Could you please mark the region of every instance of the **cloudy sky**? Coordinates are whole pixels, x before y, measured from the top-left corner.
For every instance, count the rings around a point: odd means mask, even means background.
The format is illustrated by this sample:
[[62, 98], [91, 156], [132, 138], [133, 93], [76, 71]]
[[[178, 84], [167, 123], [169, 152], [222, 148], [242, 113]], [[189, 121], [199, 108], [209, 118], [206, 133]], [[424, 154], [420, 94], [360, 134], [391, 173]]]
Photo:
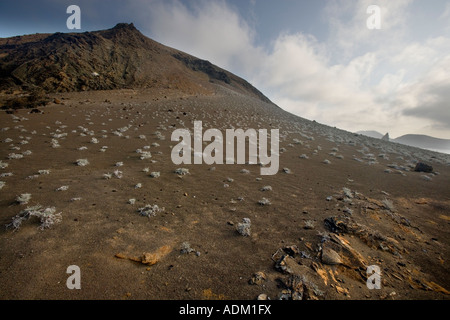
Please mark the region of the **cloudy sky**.
[[[303, 0], [190, 0], [122, 0], [102, 1], [50, 0], [40, 1], [16, 0], [12, 1], [0, 0], [0, 37], [49, 32], [69, 32], [66, 26], [68, 15], [65, 8], [76, 3], [81, 9], [81, 32], [110, 28], [119, 22], [133, 22], [142, 33], [157, 41], [207, 60], [246, 79], [283, 109], [308, 119], [354, 132], [360, 130], [376, 130], [394, 137], [409, 133], [424, 134], [450, 139], [450, 0], [331, 0], [327, 1]], [[380, 7], [380, 29], [369, 29], [366, 22], [374, 16], [366, 11], [371, 4]]]

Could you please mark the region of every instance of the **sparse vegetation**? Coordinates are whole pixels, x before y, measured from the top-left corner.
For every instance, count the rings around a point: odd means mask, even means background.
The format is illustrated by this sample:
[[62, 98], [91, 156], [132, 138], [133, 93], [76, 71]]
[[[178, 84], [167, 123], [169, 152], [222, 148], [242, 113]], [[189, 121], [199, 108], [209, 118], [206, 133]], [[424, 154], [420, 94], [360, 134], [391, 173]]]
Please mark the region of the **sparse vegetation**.
[[160, 172], [151, 172], [150, 175], [150, 177], [155, 178], [161, 177], [160, 176]]
[[258, 201], [258, 204], [262, 206], [266, 206], [271, 204], [270, 200], [267, 200], [269, 199], [263, 197], [262, 199]]
[[175, 170], [175, 173], [179, 175], [183, 175], [190, 174], [189, 169], [183, 168], [179, 168]]
[[20, 194], [20, 195], [15, 198], [17, 199], [15, 199], [17, 203], [22, 204], [20, 205], [27, 204], [31, 199], [31, 194], [27, 193], [23, 193], [25, 194]]
[[194, 251], [195, 251], [188, 242], [183, 242], [181, 245], [180, 253], [181, 252], [183, 254], [188, 254]]
[[161, 208], [157, 205], [148, 205], [147, 203], [147, 205], [138, 209], [138, 211], [140, 214], [140, 215], [148, 217], [152, 217], [156, 216], [156, 214], [160, 212], [164, 212], [165, 208]]
[[237, 232], [241, 235], [245, 237], [247, 237], [251, 235], [251, 220], [248, 218], [243, 218], [243, 221], [237, 225]]
[[23, 158], [23, 154], [10, 153], [8, 156], [8, 159], [21, 159]]
[[113, 173], [116, 178], [121, 179], [123, 176], [123, 172], [118, 170], [115, 170]]
[[55, 213], [56, 209], [53, 207], [49, 207], [44, 209], [40, 204], [35, 206], [26, 208], [13, 218], [11, 223], [6, 226], [8, 228], [14, 228], [15, 230], [19, 229], [22, 223], [32, 217], [38, 218], [40, 223], [40, 228], [41, 230], [49, 228], [53, 226], [53, 225], [62, 221], [61, 213]]
[[78, 159], [76, 162], [77, 165], [80, 166], [85, 166], [89, 165], [89, 161], [86, 159]]

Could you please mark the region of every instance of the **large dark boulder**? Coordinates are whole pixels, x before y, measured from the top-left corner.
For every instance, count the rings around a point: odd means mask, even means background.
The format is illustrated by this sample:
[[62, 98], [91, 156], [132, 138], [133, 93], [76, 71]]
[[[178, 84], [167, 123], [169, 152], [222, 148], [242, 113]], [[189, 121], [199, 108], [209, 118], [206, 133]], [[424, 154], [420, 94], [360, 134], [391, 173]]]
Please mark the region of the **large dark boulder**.
[[426, 164], [422, 162], [418, 162], [415, 167], [414, 170], [414, 171], [419, 172], [424, 172], [429, 173], [433, 172], [433, 167], [430, 165]]

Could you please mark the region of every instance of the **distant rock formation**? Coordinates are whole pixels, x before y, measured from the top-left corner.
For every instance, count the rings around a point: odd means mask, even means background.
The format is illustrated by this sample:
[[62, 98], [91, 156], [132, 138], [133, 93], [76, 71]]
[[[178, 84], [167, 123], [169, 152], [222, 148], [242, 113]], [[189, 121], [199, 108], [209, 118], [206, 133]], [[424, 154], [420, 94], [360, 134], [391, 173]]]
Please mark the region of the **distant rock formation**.
[[413, 134], [407, 134], [392, 140], [394, 142], [415, 147], [446, 153], [450, 154], [450, 139], [443, 139], [431, 137], [432, 136]]
[[386, 133], [381, 139], [381, 140], [386, 141], [390, 141], [389, 134], [390, 133]]
[[358, 131], [355, 133], [360, 134], [368, 137], [377, 138], [375, 139], [380, 139], [384, 136], [382, 134], [376, 131], [370, 130], [372, 131]]

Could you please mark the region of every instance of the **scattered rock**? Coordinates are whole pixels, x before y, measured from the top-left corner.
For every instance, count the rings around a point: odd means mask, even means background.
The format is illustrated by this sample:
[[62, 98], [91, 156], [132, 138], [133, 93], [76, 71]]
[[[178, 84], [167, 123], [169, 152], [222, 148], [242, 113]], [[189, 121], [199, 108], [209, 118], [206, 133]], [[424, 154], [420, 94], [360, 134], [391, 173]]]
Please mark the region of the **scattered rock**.
[[399, 252], [403, 250], [397, 241], [378, 232], [364, 225], [357, 223], [349, 217], [329, 217], [324, 220], [325, 225], [331, 232], [336, 233], [346, 233], [355, 235], [369, 246], [375, 249], [383, 249], [381, 250], [386, 251], [399, 256]]
[[422, 162], [418, 162], [415, 167], [414, 170], [416, 172], [422, 172], [429, 173], [433, 172], [433, 167], [430, 165], [426, 164]]
[[331, 265], [337, 265], [342, 263], [342, 262], [341, 258], [337, 252], [325, 246], [322, 250], [322, 254], [321, 259], [324, 264]]
[[146, 252], [143, 253], [141, 257], [129, 256], [123, 253], [117, 253], [114, 257], [121, 259], [126, 259], [144, 264], [151, 266], [157, 263], [172, 251], [172, 247], [168, 245], [166, 245], [161, 247], [154, 252], [150, 253]]
[[254, 285], [261, 285], [267, 278], [264, 272], [260, 271], [252, 275], [251, 279], [249, 280], [249, 284]]
[[293, 258], [288, 255], [285, 255], [277, 262], [275, 267], [282, 272], [289, 275], [288, 279], [283, 281], [284, 286], [287, 288], [282, 291], [280, 295], [280, 299], [285, 300], [317, 300], [323, 298], [324, 294], [323, 289], [317, 286], [311, 279], [315, 279], [317, 277], [313, 270], [306, 266], [298, 264]]
[[331, 234], [330, 239], [341, 248], [341, 253], [340, 251], [339, 257], [341, 260], [341, 264], [354, 269], [359, 269], [366, 270], [368, 265], [366, 260], [364, 258], [358, 251], [353, 248], [347, 240], [340, 236], [335, 234]]
[[293, 257], [297, 255], [300, 251], [298, 247], [295, 245], [290, 245], [292, 246], [287, 246], [283, 248], [283, 251], [289, 255]]
[[36, 108], [33, 108], [30, 112], [31, 114], [36, 113], [40, 114], [43, 113], [42, 111]]
[[128, 257], [123, 253], [118, 253], [114, 256], [117, 258], [122, 259], [128, 259]]
[[172, 251], [172, 248], [167, 245], [160, 248], [154, 252], [152, 253], [143, 253], [143, 254], [141, 258], [141, 263], [149, 265], [153, 265], [160, 261], [161, 259]]

